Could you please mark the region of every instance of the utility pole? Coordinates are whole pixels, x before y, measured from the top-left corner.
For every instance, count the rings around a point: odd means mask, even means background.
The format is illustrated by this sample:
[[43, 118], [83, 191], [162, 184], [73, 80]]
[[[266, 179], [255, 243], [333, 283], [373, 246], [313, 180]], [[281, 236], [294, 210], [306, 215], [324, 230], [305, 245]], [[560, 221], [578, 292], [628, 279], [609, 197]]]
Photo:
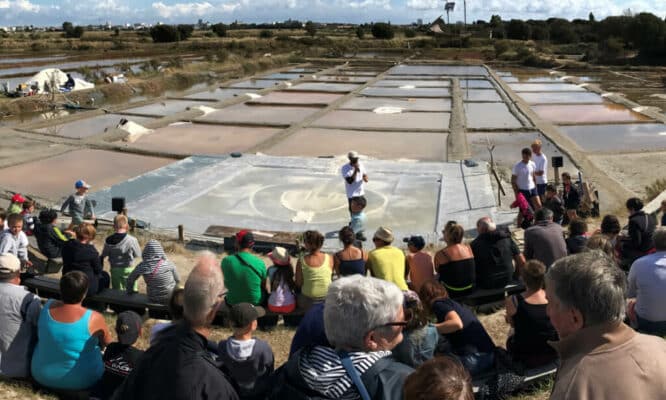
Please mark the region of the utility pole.
[[464, 8], [464, 21], [463, 30], [466, 30], [466, 0], [463, 0]]

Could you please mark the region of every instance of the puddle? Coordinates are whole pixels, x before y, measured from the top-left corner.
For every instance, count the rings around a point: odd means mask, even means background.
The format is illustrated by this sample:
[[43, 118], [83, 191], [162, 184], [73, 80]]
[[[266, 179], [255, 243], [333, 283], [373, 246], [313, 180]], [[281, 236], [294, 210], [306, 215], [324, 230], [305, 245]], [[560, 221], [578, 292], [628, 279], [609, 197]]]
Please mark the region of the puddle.
[[126, 109], [120, 112], [156, 116], [167, 116], [185, 111], [189, 107], [204, 105], [210, 105], [206, 102], [200, 102], [188, 100], [165, 100], [160, 102], [151, 104], [144, 106]]
[[461, 89], [462, 88], [473, 88], [490, 89], [494, 89], [493, 85], [490, 81], [486, 80], [472, 80], [464, 79], [459, 81]]
[[226, 100], [239, 96], [241, 96], [250, 91], [251, 90], [235, 89], [216, 88], [212, 90], [190, 94], [191, 95], [184, 96], [185, 99], [200, 100], [215, 100], [219, 101]]
[[261, 79], [270, 80], [293, 80], [302, 78], [305, 75], [302, 73], [273, 73], [275, 74], [266, 75], [261, 77]]
[[519, 120], [512, 114], [504, 103], [465, 103], [464, 106], [466, 114], [467, 123], [467, 127], [472, 129], [495, 128], [518, 128], [523, 126]]
[[[93, 192], [140, 175], [144, 173], [162, 167], [174, 161], [165, 158], [142, 156], [116, 152], [87, 149], [73, 151], [48, 158], [2, 169], [0, 173], [0, 182], [3, 187], [8, 187], [17, 192], [30, 193], [40, 197], [57, 200], [74, 192], [73, 183], [78, 179], [83, 179], [92, 185]], [[30, 179], [26, 180], [27, 175]]]
[[451, 101], [448, 99], [433, 99], [423, 98], [405, 99], [391, 98], [369, 97], [355, 97], [344, 103], [339, 107], [340, 109], [373, 110], [379, 107], [398, 107], [408, 111], [451, 111]]
[[286, 90], [305, 91], [310, 91], [333, 92], [350, 92], [355, 90], [360, 86], [355, 84], [337, 83], [326, 83], [308, 82], [300, 83], [289, 88]]
[[44, 69], [49, 68], [57, 68], [63, 70], [69, 70], [84, 67], [104, 67], [127, 63], [132, 64], [140, 63], [148, 60], [144, 58], [127, 58], [125, 59], [115, 59], [99, 60], [85, 61], [65, 62], [49, 64], [38, 66], [34, 66], [0, 69], [0, 76], [5, 76], [17, 74], [30, 74], [31, 76]]
[[560, 103], [564, 104], [569, 103], [601, 103], [604, 101], [602, 97], [596, 93], [586, 92], [585, 93], [571, 92], [523, 92], [518, 95], [530, 104], [547, 104]]
[[[537, 132], [521, 133], [479, 133], [467, 132], [468, 141], [472, 155], [472, 159], [490, 162], [490, 155], [487, 148], [489, 141], [491, 146], [494, 145], [493, 158], [496, 164], [510, 169], [521, 157], [520, 152], [522, 148], [529, 147], [534, 140], [538, 138], [542, 141], [542, 150], [549, 160], [554, 156], [564, 156], [564, 170], [569, 171], [570, 170], [575, 171], [575, 167], [569, 158], [565, 155], [548, 139]], [[554, 178], [552, 164], [549, 173], [550, 179]], [[505, 190], [510, 190], [510, 187], [505, 187]]]
[[298, 156], [315, 157], [323, 155], [331, 155], [344, 154], [349, 151], [350, 143], [353, 143], [353, 148], [365, 156], [382, 159], [413, 159], [427, 161], [442, 161], [447, 159], [447, 140], [448, 134], [443, 133], [362, 131], [350, 130], [306, 128], [297, 132], [278, 143], [266, 151], [267, 154], [281, 156]]
[[104, 133], [106, 129], [114, 129], [123, 118], [142, 125], [155, 119], [145, 117], [129, 116], [118, 114], [105, 114], [97, 116], [65, 123], [59, 123], [55, 120], [52, 126], [35, 130], [38, 132], [61, 136], [70, 138], [79, 139], [85, 138], [99, 134]]
[[231, 123], [255, 123], [279, 125], [279, 126], [290, 125], [295, 122], [299, 122], [321, 109], [314, 107], [308, 107], [258, 106], [251, 106], [243, 104], [237, 104], [196, 119], [200, 121]]
[[213, 90], [214, 88], [209, 85], [209, 84], [205, 82], [201, 82], [183, 90], [169, 90], [164, 92], [165, 97], [166, 96], [179, 97], [186, 91], [191, 91], [202, 90], [200, 91], [209, 90]]
[[666, 125], [662, 124], [622, 124], [620, 125], [607, 125], [561, 126], [559, 129], [577, 143], [582, 148], [589, 151], [649, 151], [666, 150]]
[[323, 76], [316, 75], [316, 81], [331, 82], [339, 82], [343, 83], [347, 82], [354, 83], [364, 83], [373, 77], [342, 75], [321, 75]]
[[391, 87], [412, 86], [417, 88], [450, 87], [450, 81], [446, 80], [391, 80], [387, 79], [385, 80], [381, 80], [374, 83], [372, 87]]
[[496, 90], [476, 89], [462, 89], [461, 92], [462, 92], [464, 101], [484, 101], [501, 102], [502, 99]]
[[5, 64], [26, 63], [31, 63], [45, 61], [60, 60], [69, 58], [71, 56], [63, 55], [54, 55], [56, 56], [42, 57], [36, 57], [14, 58], [0, 58], [0, 64]]
[[302, 93], [282, 91], [274, 91], [260, 98], [252, 101], [255, 103], [269, 103], [292, 104], [319, 105], [327, 105], [342, 97], [340, 94], [324, 93]]
[[488, 72], [485, 68], [478, 66], [442, 66], [414, 65], [399, 65], [388, 70], [388, 75], [433, 75], [456, 76], [487, 76]]
[[428, 113], [420, 113], [380, 114], [363, 111], [338, 110], [331, 112], [319, 119], [313, 122], [313, 126], [320, 126], [339, 128], [364, 128], [387, 129], [387, 128], [408, 130], [413, 129], [444, 130], [448, 130], [449, 126], [450, 113], [440, 113], [436, 112]]
[[397, 88], [375, 87], [369, 87], [362, 90], [361, 93], [366, 96], [385, 97], [391, 97], [410, 98], [414, 97], [437, 98], [450, 97], [450, 92], [448, 88], [426, 88], [404, 89]]
[[127, 147], [188, 155], [195, 154], [227, 154], [233, 152], [243, 152], [270, 138], [281, 130], [270, 128], [255, 128], [234, 126], [204, 125], [188, 123], [156, 129], [153, 133], [141, 136], [135, 143], [126, 143]]
[[607, 102], [599, 105], [543, 105], [533, 106], [532, 109], [542, 118], [557, 123], [569, 123], [573, 124], [588, 123], [615, 122], [648, 121], [651, 119], [643, 115], [634, 112], [621, 105]]
[[585, 89], [574, 84], [566, 83], [510, 83], [509, 85], [511, 89], [517, 92], [537, 92], [560, 91], [586, 91]]
[[257, 90], [273, 87], [282, 83], [282, 80], [274, 80], [256, 79], [248, 80], [235, 83], [228, 86], [230, 88], [254, 89]]

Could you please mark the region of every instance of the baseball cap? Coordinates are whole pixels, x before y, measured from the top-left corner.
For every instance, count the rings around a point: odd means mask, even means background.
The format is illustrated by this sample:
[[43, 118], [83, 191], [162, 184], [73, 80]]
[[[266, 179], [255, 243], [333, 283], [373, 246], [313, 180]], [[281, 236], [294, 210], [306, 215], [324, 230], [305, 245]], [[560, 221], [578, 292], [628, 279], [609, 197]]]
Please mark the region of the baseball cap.
[[21, 264], [19, 259], [15, 255], [8, 253], [0, 254], [0, 275], [7, 275], [15, 273], [20, 271], [20, 266]]
[[415, 235], [417, 236], [410, 236], [407, 242], [409, 244], [420, 250], [424, 248], [425, 246], [425, 241], [423, 237], [421, 236]]
[[12, 196], [11, 201], [13, 203], [22, 203], [26, 201], [26, 199], [19, 193], [17, 193]]
[[358, 152], [354, 151], [350, 151], [348, 154], [348, 158], [351, 159], [358, 159], [359, 157], [359, 156]]
[[90, 189], [88, 188], [92, 187], [83, 180], [79, 180], [75, 182], [75, 187], [76, 189], [83, 188]]
[[254, 245], [254, 237], [251, 231], [247, 230], [240, 230], [236, 235], [236, 242], [241, 249], [248, 248], [249, 248]]
[[117, 317], [115, 329], [120, 343], [126, 345], [131, 345], [135, 343], [139, 336], [143, 320], [135, 311], [122, 311]]
[[261, 307], [257, 307], [249, 303], [238, 303], [238, 304], [231, 306], [230, 317], [233, 328], [243, 328], [247, 326], [254, 321], [261, 317], [265, 316], [265, 310]]

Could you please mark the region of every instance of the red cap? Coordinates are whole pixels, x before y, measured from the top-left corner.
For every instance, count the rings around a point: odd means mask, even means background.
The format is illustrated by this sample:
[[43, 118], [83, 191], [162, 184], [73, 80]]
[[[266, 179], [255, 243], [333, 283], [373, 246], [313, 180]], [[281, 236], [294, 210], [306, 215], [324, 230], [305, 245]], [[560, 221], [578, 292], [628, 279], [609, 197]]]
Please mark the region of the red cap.
[[15, 193], [11, 199], [11, 202], [16, 203], [22, 203], [26, 201], [26, 200], [20, 193]]

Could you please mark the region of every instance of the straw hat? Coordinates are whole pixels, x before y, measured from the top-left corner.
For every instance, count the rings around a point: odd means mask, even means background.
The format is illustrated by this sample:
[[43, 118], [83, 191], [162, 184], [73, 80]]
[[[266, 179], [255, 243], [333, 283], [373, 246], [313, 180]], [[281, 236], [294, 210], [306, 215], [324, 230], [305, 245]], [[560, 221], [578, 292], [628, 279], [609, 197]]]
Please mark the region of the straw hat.
[[394, 238], [392, 230], [389, 228], [383, 227], [379, 227], [375, 233], [373, 237], [375, 239], [379, 239], [385, 242], [389, 243], [393, 242]]
[[278, 246], [274, 248], [272, 252], [268, 254], [268, 257], [277, 265], [281, 266], [285, 266], [290, 265], [290, 256], [287, 250], [283, 247]]

